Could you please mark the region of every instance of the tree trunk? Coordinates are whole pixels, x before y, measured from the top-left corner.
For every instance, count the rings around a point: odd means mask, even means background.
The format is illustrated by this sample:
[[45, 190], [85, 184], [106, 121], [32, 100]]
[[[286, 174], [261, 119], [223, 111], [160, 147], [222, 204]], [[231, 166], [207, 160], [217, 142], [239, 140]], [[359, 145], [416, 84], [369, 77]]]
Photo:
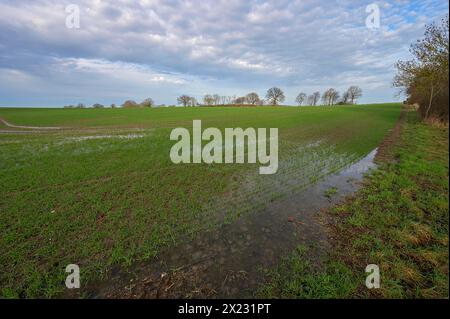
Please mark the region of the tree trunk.
[[432, 104], [434, 92], [434, 86], [432, 83], [430, 95], [429, 104], [426, 110], [425, 117], [425, 119], [428, 119], [429, 114]]

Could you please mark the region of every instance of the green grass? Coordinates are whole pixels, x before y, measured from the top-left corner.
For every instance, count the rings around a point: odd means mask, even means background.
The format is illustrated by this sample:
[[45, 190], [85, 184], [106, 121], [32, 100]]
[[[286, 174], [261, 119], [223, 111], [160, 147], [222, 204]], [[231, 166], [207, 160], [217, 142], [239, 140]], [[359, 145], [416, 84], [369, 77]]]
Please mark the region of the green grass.
[[311, 299], [328, 299], [345, 298], [355, 291], [359, 281], [365, 279], [361, 277], [355, 280], [354, 274], [345, 264], [340, 261], [328, 260], [325, 270], [310, 260], [310, 254], [316, 251], [314, 245], [310, 246], [300, 245], [290, 256], [286, 257], [276, 269], [270, 272], [270, 282], [262, 286], [257, 293], [258, 297], [269, 298], [277, 298], [290, 299], [294, 298]]
[[337, 194], [338, 190], [336, 187], [332, 187], [330, 188], [324, 192], [324, 196], [328, 198], [330, 198], [334, 195]]
[[[249, 212], [255, 212], [271, 199], [281, 196], [291, 190], [292, 184], [286, 182], [288, 178], [302, 186], [365, 155], [377, 146], [397, 120], [400, 113], [399, 104], [358, 106], [301, 108], [278, 107], [240, 108], [106, 109], [102, 110], [40, 109], [0, 109], [0, 116], [15, 125], [50, 126], [69, 126], [76, 129], [68, 131], [20, 135], [8, 134], [0, 135], [0, 245], [2, 249], [0, 255], [0, 292], [5, 297], [54, 297], [64, 292], [65, 265], [73, 263], [80, 265], [83, 282], [105, 278], [112, 265], [130, 266], [135, 262], [153, 257], [163, 248], [173, 245], [187, 236], [192, 236]], [[169, 139], [170, 129], [177, 126], [192, 127], [192, 119], [201, 119], [203, 127], [278, 127], [280, 139], [280, 172], [273, 176], [261, 176], [257, 174], [258, 165], [174, 165], [169, 159], [169, 151], [173, 143]], [[140, 138], [111, 138], [79, 140], [79, 136], [141, 134]], [[82, 127], [104, 127], [100, 130], [85, 132]]]
[[[332, 209], [330, 213], [333, 221], [330, 225], [332, 251], [319, 264], [310, 262], [315, 253], [314, 248], [301, 247], [290, 256], [286, 257], [282, 265], [273, 271], [268, 282], [259, 292], [262, 297], [312, 298], [448, 298], [449, 291], [448, 272], [449, 268], [448, 239], [449, 214], [448, 203], [449, 186], [448, 181], [448, 129], [440, 129], [420, 123], [415, 112], [409, 112], [402, 136], [393, 149], [396, 162], [383, 164], [374, 174], [369, 177], [366, 185], [353, 199]], [[369, 264], [376, 264], [380, 266], [381, 280], [381, 288], [368, 290], [365, 286], [365, 267]]]

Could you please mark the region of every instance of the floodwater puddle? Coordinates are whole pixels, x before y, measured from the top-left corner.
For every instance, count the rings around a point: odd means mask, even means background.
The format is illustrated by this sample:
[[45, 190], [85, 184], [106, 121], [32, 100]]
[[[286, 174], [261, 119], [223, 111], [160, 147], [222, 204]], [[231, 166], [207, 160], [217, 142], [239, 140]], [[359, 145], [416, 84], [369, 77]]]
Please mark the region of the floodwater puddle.
[[[277, 265], [283, 257], [301, 244], [317, 243], [319, 254], [324, 253], [329, 249], [326, 232], [318, 219], [322, 210], [336, 204], [359, 189], [365, 173], [376, 167], [374, 160], [377, 148], [365, 157], [334, 174], [329, 175], [304, 189], [299, 190], [284, 197], [267, 203], [261, 211], [243, 216], [232, 223], [223, 225], [217, 229], [203, 233], [193, 240], [168, 249], [160, 254], [154, 259], [135, 266], [130, 273], [119, 269], [113, 270], [107, 282], [96, 283], [95, 288], [89, 289], [89, 297], [132, 298], [239, 298], [252, 297], [265, 278], [265, 271]], [[333, 193], [325, 196], [330, 188], [336, 189]]]
[[76, 142], [89, 140], [104, 139], [133, 139], [145, 137], [147, 135], [141, 134], [129, 134], [125, 135], [98, 135], [82, 136], [66, 138], [71, 141], [76, 141]]

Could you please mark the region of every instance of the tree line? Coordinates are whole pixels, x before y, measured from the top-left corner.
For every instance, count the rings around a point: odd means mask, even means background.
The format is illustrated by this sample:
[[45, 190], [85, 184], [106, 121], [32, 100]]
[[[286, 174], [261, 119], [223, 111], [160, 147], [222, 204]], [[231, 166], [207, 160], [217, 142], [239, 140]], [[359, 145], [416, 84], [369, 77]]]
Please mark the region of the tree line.
[[308, 95], [302, 92], [298, 94], [295, 101], [299, 106], [303, 105], [307, 105], [314, 106], [318, 105], [320, 100], [322, 101], [322, 105], [330, 105], [328, 106], [337, 105], [343, 105], [356, 104], [357, 100], [362, 96], [362, 89], [357, 86], [351, 86], [341, 96], [339, 92], [333, 88], [330, 88], [322, 94], [318, 91]]
[[414, 57], [410, 60], [406, 61], [398, 61], [396, 65], [397, 73], [394, 78], [393, 85], [399, 88], [401, 93], [406, 93], [407, 97], [406, 104], [416, 104], [423, 119], [428, 120], [437, 120], [449, 123], [449, 17], [447, 14], [438, 24], [434, 23], [426, 26], [425, 30], [424, 37], [410, 46], [410, 51]]
[[[204, 96], [200, 104], [194, 97], [187, 95], [182, 95], [177, 98], [178, 105], [187, 106], [208, 106], [231, 105], [275, 105], [273, 106], [279, 105], [285, 101], [285, 95], [282, 89], [274, 87], [268, 90], [264, 99], [254, 92], [248, 93], [247, 95], [239, 97], [233, 96], [221, 96], [217, 94], [208, 94]], [[340, 93], [333, 88], [331, 88], [324, 92], [322, 96], [318, 91], [308, 95], [302, 92], [298, 94], [295, 101], [299, 106], [306, 105], [317, 106], [322, 98], [322, 105], [336, 105], [355, 104], [362, 95], [362, 89], [357, 86], [351, 86], [348, 90], [343, 93], [341, 98]]]
[[[146, 99], [140, 103], [138, 103], [132, 100], [127, 100], [119, 106], [123, 108], [127, 108], [148, 107], [152, 107], [156, 106], [152, 98], [148, 98]], [[65, 108], [87, 108], [86, 104], [80, 103], [76, 105], [67, 105], [63, 107]], [[98, 103], [92, 104], [92, 108], [100, 109], [101, 108], [105, 108], [106, 106], [102, 104]], [[109, 106], [111, 108], [115, 108], [119, 107], [114, 103]]]
[[[274, 87], [268, 90], [264, 98], [260, 98], [258, 94], [254, 92], [248, 93], [247, 95], [239, 97], [233, 96], [222, 96], [218, 94], [206, 94], [200, 102], [194, 97], [187, 95], [182, 95], [177, 98], [177, 104], [185, 107], [231, 105], [229, 106], [251, 105], [255, 106], [270, 105], [277, 106], [285, 101], [285, 95], [282, 89]], [[296, 99], [296, 103], [300, 106], [305, 105], [315, 106], [319, 104], [320, 98], [322, 98], [322, 105], [334, 105], [355, 104], [358, 98], [362, 97], [362, 90], [357, 86], [351, 86], [348, 90], [344, 92], [341, 99], [339, 92], [332, 88], [328, 89], [321, 96], [320, 92], [315, 92], [308, 96], [306, 93], [299, 93]], [[152, 107], [156, 106], [152, 98], [148, 98], [140, 103], [130, 100], [125, 101], [121, 106], [123, 108]], [[86, 108], [87, 105], [81, 104], [64, 106], [66, 108]], [[105, 108], [103, 104], [95, 103], [91, 108]], [[116, 108], [116, 104], [111, 104], [110, 108]]]

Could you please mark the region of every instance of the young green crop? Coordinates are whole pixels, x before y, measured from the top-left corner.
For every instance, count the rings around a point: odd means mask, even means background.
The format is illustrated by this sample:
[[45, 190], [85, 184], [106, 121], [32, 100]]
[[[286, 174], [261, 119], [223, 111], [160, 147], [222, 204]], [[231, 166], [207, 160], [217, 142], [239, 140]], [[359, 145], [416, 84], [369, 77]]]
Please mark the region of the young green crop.
[[[172, 245], [185, 236], [194, 236], [206, 228], [215, 227], [226, 221], [231, 222], [242, 214], [254, 212], [270, 200], [277, 198], [295, 187], [301, 187], [367, 154], [377, 146], [398, 119], [400, 112], [400, 104], [333, 107], [178, 108], [162, 109], [0, 109], [0, 117], [15, 125], [50, 126], [65, 126], [73, 129], [52, 132], [21, 134], [0, 134], [0, 246], [2, 250], [0, 256], [0, 290], [3, 297], [53, 297], [64, 291], [65, 266], [72, 263], [78, 264], [82, 270], [83, 280], [104, 278], [112, 265], [130, 266], [134, 261], [154, 257], [162, 248]], [[273, 177], [255, 177], [258, 165], [228, 164], [209, 165], [205, 164], [174, 165], [170, 160], [169, 152], [173, 142], [168, 139], [173, 127], [192, 127], [193, 119], [200, 119], [206, 127], [268, 127], [279, 127], [280, 151], [280, 174]], [[294, 185], [286, 182], [288, 177], [298, 180]], [[256, 197], [251, 206], [240, 205]]]

